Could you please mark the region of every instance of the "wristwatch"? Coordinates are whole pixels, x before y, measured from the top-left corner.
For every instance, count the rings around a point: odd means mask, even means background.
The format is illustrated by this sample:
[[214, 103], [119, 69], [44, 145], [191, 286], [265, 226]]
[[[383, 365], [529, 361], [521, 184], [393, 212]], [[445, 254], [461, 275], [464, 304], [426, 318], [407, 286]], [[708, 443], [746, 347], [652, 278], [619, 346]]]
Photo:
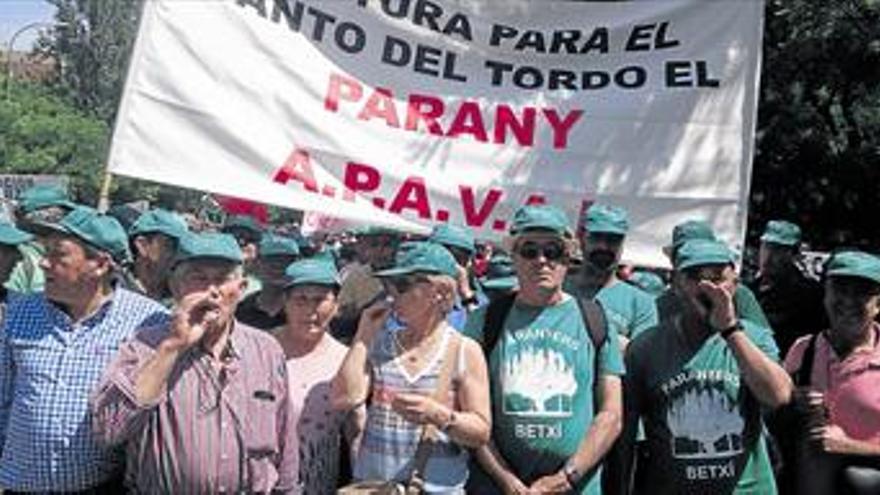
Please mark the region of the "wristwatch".
[[580, 479], [582, 475], [572, 459], [569, 459], [564, 465], [562, 470], [569, 484], [574, 487]]
[[734, 333], [743, 329], [742, 323], [738, 319], [734, 324], [729, 327], [719, 331], [720, 336], [725, 340], [726, 340]]

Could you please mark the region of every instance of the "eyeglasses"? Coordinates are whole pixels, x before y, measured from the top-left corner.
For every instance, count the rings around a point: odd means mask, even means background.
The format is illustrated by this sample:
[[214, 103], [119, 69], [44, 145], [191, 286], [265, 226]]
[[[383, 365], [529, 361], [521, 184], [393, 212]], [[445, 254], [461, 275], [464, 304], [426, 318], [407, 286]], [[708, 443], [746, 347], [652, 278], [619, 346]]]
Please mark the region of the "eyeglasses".
[[560, 243], [554, 243], [540, 244], [532, 242], [524, 242], [517, 250], [518, 255], [527, 260], [533, 260], [543, 255], [544, 258], [549, 261], [558, 261], [566, 256], [566, 252], [564, 246]]
[[421, 277], [408, 276], [406, 277], [399, 277], [388, 279], [386, 283], [387, 288], [396, 293], [402, 294], [412, 289], [416, 284], [427, 282], [427, 278]]

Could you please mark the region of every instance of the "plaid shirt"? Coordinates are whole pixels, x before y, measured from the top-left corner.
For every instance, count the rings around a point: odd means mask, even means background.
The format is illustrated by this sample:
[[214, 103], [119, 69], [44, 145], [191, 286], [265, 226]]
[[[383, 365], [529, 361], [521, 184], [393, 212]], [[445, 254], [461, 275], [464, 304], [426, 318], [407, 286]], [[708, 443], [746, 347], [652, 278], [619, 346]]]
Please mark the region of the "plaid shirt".
[[123, 289], [117, 289], [109, 300], [91, 315], [77, 322], [39, 293], [21, 297], [8, 305], [5, 323], [0, 331], [0, 468], [0, 486], [7, 490], [24, 491], [71, 491], [87, 489], [106, 481], [115, 474], [121, 458], [117, 454], [100, 449], [94, 439], [88, 415], [88, 398], [104, 370], [122, 343], [139, 327], [158, 324], [167, 320], [167, 312], [157, 302]]

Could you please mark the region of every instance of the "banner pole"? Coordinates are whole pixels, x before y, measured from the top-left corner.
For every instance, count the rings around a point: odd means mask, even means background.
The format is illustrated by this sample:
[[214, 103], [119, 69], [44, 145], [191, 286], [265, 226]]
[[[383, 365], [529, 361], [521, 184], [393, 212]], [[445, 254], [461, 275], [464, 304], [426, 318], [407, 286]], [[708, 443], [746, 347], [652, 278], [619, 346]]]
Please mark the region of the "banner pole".
[[105, 213], [109, 208], [109, 197], [113, 174], [109, 170], [109, 165], [104, 171], [97, 207], [98, 211]]

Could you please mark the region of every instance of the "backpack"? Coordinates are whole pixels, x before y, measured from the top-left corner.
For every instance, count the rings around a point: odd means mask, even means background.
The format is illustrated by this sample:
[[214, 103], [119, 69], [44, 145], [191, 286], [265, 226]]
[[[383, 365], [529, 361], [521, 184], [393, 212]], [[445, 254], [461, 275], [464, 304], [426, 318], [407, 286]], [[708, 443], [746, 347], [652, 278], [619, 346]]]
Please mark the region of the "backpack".
[[[491, 353], [496, 346], [506, 318], [515, 300], [517, 293], [515, 292], [500, 297], [489, 304], [487, 310], [483, 330], [482, 348], [487, 362]], [[588, 334], [597, 353], [607, 339], [608, 329], [604, 311], [599, 303], [594, 300], [578, 296], [576, 300]], [[594, 377], [598, 377], [598, 357], [594, 360], [595, 372]]]

